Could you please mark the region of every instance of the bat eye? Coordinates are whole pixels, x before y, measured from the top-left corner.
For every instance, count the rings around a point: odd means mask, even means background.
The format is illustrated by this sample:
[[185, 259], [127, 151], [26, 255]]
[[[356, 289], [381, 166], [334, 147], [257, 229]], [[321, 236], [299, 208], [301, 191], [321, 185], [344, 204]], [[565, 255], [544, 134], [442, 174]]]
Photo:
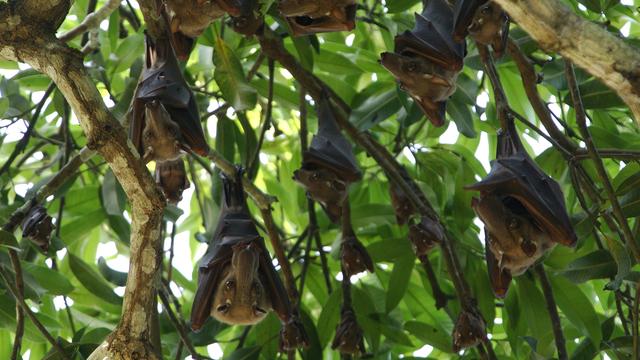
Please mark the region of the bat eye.
[[319, 181], [320, 176], [321, 175], [317, 172], [313, 172], [311, 176], [311, 180], [317, 181], [318, 179]]
[[407, 70], [410, 72], [415, 72], [417, 70], [417, 66], [416, 63], [412, 62], [407, 65]]
[[224, 304], [219, 306], [218, 306], [216, 310], [221, 313], [223, 313], [223, 314], [228, 312], [230, 305], [228, 304]]
[[267, 313], [266, 310], [265, 310], [261, 308], [256, 306], [254, 309], [256, 315], [263, 315]]
[[231, 290], [235, 285], [234, 281], [230, 280], [229, 280], [225, 282], [225, 287], [227, 290]]
[[164, 80], [165, 76], [165, 74], [163, 70], [162, 73], [161, 71], [158, 75], [158, 78]]
[[484, 7], [481, 10], [481, 14], [486, 15], [490, 14], [491, 12], [492, 14], [492, 9], [490, 5], [488, 5]]
[[509, 223], [509, 228], [513, 230], [518, 229], [520, 227], [520, 223], [518, 219], [516, 218], [511, 218], [510, 222]]

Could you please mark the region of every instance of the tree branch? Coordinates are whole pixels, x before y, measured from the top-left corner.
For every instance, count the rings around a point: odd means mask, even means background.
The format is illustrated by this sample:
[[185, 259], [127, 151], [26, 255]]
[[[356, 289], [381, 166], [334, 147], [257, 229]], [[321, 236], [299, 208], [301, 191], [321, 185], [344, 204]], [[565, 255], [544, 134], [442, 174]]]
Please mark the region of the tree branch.
[[629, 107], [640, 125], [640, 53], [620, 39], [597, 25], [586, 20], [573, 12], [563, 3], [559, 0], [495, 0], [509, 15], [513, 20], [536, 40], [543, 49], [559, 53], [599, 79], [617, 93]]
[[64, 42], [67, 42], [80, 35], [90, 30], [99, 26], [102, 21], [108, 17], [114, 10], [118, 8], [120, 1], [118, 0], [107, 0], [103, 7], [98, 10], [87, 15], [83, 21], [79, 25], [67, 32], [59, 36], [59, 39]]
[[[121, 321], [115, 331], [108, 339], [108, 346], [100, 346], [97, 351], [101, 358], [114, 358], [124, 354], [128, 357], [156, 358], [149, 340], [149, 326], [155, 293], [153, 285], [159, 273], [161, 256], [159, 242], [159, 235], [164, 203], [162, 195], [156, 187], [153, 179], [129, 140], [127, 134], [122, 126], [107, 109], [96, 87], [83, 65], [81, 53], [69, 48], [50, 33], [43, 31], [39, 24], [26, 21], [16, 21], [15, 16], [21, 16], [12, 14], [14, 32], [0, 32], [0, 57], [11, 60], [24, 62], [47, 75], [54, 81], [71, 106], [78, 119], [87, 139], [87, 147], [100, 153], [107, 162], [128, 196], [132, 210], [130, 265]], [[6, 15], [0, 7], [0, 21]]]
[[602, 160], [599, 155], [592, 138], [586, 123], [586, 116], [572, 64], [568, 60], [565, 64], [565, 73], [568, 83], [576, 114], [576, 121], [583, 137], [588, 151], [611, 204], [614, 215], [622, 231], [627, 246], [631, 249], [636, 261], [640, 261], [640, 248], [637, 243], [623, 212], [620, 203], [617, 198], [610, 179]]
[[552, 327], [555, 339], [559, 359], [564, 360], [568, 359], [564, 336], [552, 289], [542, 263], [535, 266], [535, 271], [539, 278], [543, 292], [548, 312], [551, 319]]

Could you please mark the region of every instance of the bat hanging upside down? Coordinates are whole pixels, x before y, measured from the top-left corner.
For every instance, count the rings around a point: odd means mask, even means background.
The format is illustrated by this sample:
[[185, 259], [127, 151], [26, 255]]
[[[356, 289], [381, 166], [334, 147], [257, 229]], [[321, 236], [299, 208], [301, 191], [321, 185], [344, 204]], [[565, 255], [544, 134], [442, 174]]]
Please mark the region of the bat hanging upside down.
[[199, 264], [198, 286], [193, 303], [191, 318], [191, 326], [193, 330], [199, 330], [210, 316], [224, 323], [247, 325], [260, 322], [270, 310], [274, 310], [285, 324], [292, 319], [292, 310], [287, 294], [275, 269], [265, 245], [254, 224], [247, 207], [242, 184], [242, 170], [238, 168], [236, 177], [232, 179], [223, 176], [223, 194], [221, 210], [217, 228], [206, 252]]
[[281, 0], [279, 4], [279, 10], [286, 19], [290, 26], [293, 36], [300, 36], [324, 32], [351, 31], [355, 26], [355, 15], [357, 6], [355, 0]]
[[455, 92], [457, 76], [462, 69], [466, 48], [465, 43], [456, 43], [453, 39], [453, 13], [451, 7], [443, 0], [430, 0], [421, 14], [415, 14], [416, 23], [414, 28], [396, 36], [394, 52], [388, 52], [382, 53], [380, 62], [398, 80], [400, 87], [410, 95], [433, 124], [439, 126], [444, 125], [447, 99]]
[[467, 35], [471, 35], [473, 39], [482, 44], [487, 45], [491, 45], [497, 57], [501, 57], [506, 47], [509, 31], [509, 18], [499, 5], [492, 1], [484, 0], [458, 0], [456, 4], [455, 11], [454, 40], [462, 43]]
[[490, 173], [481, 181], [466, 188], [480, 191], [480, 198], [472, 199], [472, 206], [477, 214], [484, 223], [487, 236], [485, 247], [486, 257], [491, 283], [496, 296], [505, 297], [511, 277], [523, 273], [557, 243], [569, 246], [574, 246], [577, 238], [569, 218], [560, 186], [540, 169], [527, 154], [516, 131], [515, 124], [510, 120], [508, 127], [498, 134], [497, 159], [493, 161]]
[[130, 123], [130, 133], [131, 139], [136, 148], [146, 162], [154, 160], [158, 162], [175, 160], [185, 152], [193, 152], [205, 157], [210, 151], [201, 125], [198, 111], [194, 96], [183, 77], [169, 39], [165, 38], [153, 40], [150, 36], [146, 35], [146, 54], [145, 65], [140, 82], [136, 91], [133, 106], [133, 117]]
[[327, 98], [325, 97], [317, 103], [318, 125], [319, 129], [317, 134], [313, 137], [310, 147], [303, 155], [302, 167], [294, 172], [293, 178], [305, 188], [308, 196], [314, 200], [318, 201], [331, 221], [337, 223], [340, 219], [342, 212], [342, 205], [348, 194], [348, 187], [350, 183], [360, 180], [362, 176], [352, 151], [350, 143], [341, 133], [336, 122], [335, 116]]

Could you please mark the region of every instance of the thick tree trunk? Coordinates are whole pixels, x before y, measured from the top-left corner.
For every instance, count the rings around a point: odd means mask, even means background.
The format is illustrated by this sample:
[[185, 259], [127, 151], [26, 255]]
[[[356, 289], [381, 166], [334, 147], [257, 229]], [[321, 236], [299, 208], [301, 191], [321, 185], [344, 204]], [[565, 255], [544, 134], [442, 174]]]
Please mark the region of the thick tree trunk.
[[640, 123], [640, 52], [629, 45], [600, 26], [588, 21], [576, 14], [559, 0], [493, 0], [503, 7], [513, 20], [536, 40], [542, 48], [548, 51], [559, 53], [599, 79], [619, 95], [632, 111], [637, 122]]

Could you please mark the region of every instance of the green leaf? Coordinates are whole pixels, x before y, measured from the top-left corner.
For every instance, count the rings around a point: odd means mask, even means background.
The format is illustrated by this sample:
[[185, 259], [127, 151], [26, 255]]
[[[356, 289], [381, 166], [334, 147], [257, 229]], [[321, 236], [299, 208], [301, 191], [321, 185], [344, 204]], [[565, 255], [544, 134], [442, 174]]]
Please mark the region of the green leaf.
[[102, 202], [105, 212], [109, 215], [122, 216], [126, 203], [126, 195], [111, 170], [110, 170], [105, 173], [102, 184], [101, 189]]
[[367, 130], [375, 126], [380, 122], [385, 120], [394, 114], [400, 109], [401, 105], [395, 89], [390, 89], [390, 90], [379, 93], [367, 99], [367, 100], [352, 111], [349, 121], [355, 125], [361, 131]]
[[525, 276], [519, 276], [516, 281], [518, 289], [518, 295], [520, 304], [526, 304], [521, 310], [524, 314], [524, 318], [528, 326], [530, 333], [537, 341], [537, 352], [546, 357], [550, 357], [553, 353], [554, 349], [553, 344], [553, 335], [551, 329], [551, 323], [546, 308], [544, 299], [540, 290], [536, 287], [534, 282], [530, 280]]
[[556, 303], [562, 312], [572, 324], [576, 326], [584, 335], [589, 337], [594, 344], [600, 344], [602, 337], [601, 325], [593, 306], [585, 294], [581, 291], [579, 287], [559, 276], [554, 276], [550, 278]]
[[68, 254], [69, 258], [69, 264], [72, 271], [75, 276], [86, 289], [96, 296], [105, 301], [115, 305], [119, 305], [122, 303], [122, 299], [118, 295], [114, 293], [111, 287], [104, 279], [101, 275], [79, 257], [69, 252]]
[[235, 54], [219, 35], [215, 40], [214, 63], [215, 67], [214, 74], [214, 78], [220, 89], [223, 97], [235, 110], [240, 111], [253, 109], [257, 102], [257, 91], [248, 84], [241, 64]]
[[114, 270], [108, 266], [104, 257], [99, 257], [97, 265], [98, 265], [98, 269], [101, 275], [108, 281], [117, 286], [125, 286], [127, 281], [128, 274], [126, 272], [122, 272]]
[[582, 283], [594, 279], [602, 279], [609, 278], [616, 275], [617, 267], [615, 261], [608, 251], [604, 250], [597, 250], [575, 260], [559, 273], [574, 283]]
[[341, 291], [333, 291], [322, 308], [318, 321], [317, 330], [320, 341], [321, 347], [324, 348], [329, 344], [335, 332], [336, 327], [340, 320]]
[[447, 113], [450, 119], [455, 123], [457, 128], [460, 133], [469, 138], [475, 138], [477, 134], [474, 128], [472, 115], [470, 109], [464, 102], [463, 95], [457, 92], [447, 101]]
[[9, 248], [19, 251], [20, 247], [14, 235], [6, 230], [0, 229], [0, 247]]
[[402, 258], [395, 261], [389, 282], [389, 285], [386, 294], [386, 312], [388, 313], [395, 309], [402, 299], [407, 289], [412, 271], [414, 267], [415, 260], [415, 256], [408, 256], [403, 258]]
[[405, 330], [406, 330], [417, 338], [422, 342], [447, 353], [452, 353], [452, 339], [449, 334], [426, 323], [417, 321], [408, 321], [404, 326]]
[[65, 295], [73, 291], [74, 287], [65, 276], [58, 271], [50, 269], [44, 266], [34, 264], [25, 262], [21, 262], [23, 270], [34, 278], [42, 288], [46, 289], [51, 295]]

